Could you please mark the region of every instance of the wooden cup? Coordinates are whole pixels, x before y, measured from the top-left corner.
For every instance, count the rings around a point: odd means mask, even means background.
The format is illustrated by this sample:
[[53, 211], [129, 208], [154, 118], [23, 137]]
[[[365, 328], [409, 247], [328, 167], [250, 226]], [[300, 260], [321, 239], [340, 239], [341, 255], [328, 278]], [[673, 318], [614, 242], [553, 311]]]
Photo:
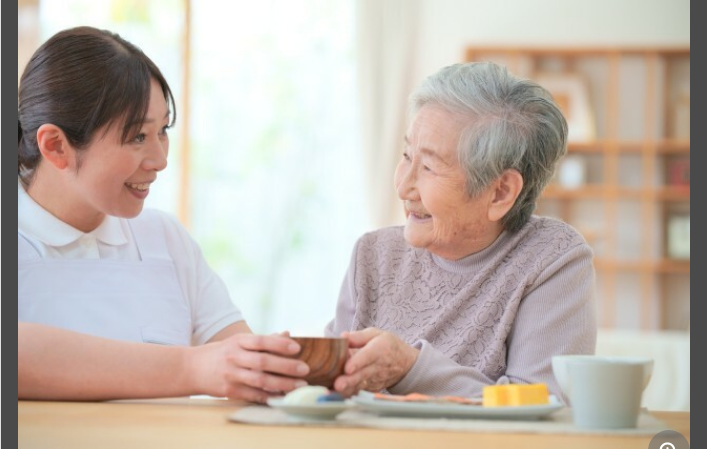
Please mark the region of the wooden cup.
[[317, 385], [332, 389], [335, 380], [339, 375], [343, 374], [345, 363], [348, 357], [348, 341], [344, 338], [308, 337], [290, 337], [300, 345], [301, 349], [298, 353], [291, 356], [293, 358], [304, 361], [309, 366], [310, 370], [309, 374], [303, 378], [311, 385]]

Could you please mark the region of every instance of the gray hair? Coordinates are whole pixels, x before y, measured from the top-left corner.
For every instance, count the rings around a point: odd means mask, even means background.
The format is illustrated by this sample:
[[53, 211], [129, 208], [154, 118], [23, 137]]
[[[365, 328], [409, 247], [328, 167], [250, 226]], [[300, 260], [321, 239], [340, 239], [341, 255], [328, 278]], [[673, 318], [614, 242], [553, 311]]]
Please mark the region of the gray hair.
[[508, 231], [515, 232], [525, 225], [535, 209], [537, 199], [554, 174], [557, 163], [567, 150], [567, 123], [548, 91], [532, 81], [515, 77], [506, 68], [490, 62], [477, 62], [451, 65], [442, 69], [428, 78], [411, 94], [409, 104], [411, 117], [424, 106], [430, 104], [438, 106], [468, 119], [468, 123], [460, 137], [458, 151], [459, 160], [466, 173], [468, 195], [476, 197], [507, 169], [516, 169], [523, 177], [523, 187], [514, 205], [502, 219], [502, 223]]

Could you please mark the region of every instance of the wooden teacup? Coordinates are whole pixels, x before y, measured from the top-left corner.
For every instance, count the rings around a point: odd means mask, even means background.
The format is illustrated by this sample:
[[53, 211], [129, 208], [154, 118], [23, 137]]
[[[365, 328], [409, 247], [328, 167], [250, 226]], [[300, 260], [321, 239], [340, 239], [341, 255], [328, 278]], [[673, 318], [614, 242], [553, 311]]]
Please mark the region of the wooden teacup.
[[304, 361], [309, 366], [310, 370], [309, 374], [303, 378], [311, 385], [318, 385], [331, 389], [336, 378], [343, 373], [345, 363], [348, 357], [348, 341], [344, 338], [310, 337], [290, 337], [300, 345], [301, 349], [298, 353], [290, 357]]

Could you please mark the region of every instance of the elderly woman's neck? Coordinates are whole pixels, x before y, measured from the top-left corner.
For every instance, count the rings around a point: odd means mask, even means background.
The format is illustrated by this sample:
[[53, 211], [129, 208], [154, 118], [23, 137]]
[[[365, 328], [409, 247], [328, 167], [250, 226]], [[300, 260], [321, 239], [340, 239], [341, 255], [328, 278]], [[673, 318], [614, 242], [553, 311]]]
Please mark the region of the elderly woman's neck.
[[429, 245], [428, 250], [434, 254], [445, 259], [455, 261], [480, 252], [491, 246], [504, 231], [504, 226], [497, 222], [489, 223], [481, 229], [467, 230], [465, 238], [461, 238], [456, 245]]

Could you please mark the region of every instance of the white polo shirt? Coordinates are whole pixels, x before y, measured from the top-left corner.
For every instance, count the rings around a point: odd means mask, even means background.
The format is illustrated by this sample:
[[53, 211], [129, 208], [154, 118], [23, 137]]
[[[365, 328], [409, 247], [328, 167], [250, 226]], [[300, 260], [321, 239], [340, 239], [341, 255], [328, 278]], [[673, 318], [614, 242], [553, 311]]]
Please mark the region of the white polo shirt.
[[[97, 259], [131, 261], [141, 261], [139, 248], [126, 219], [108, 216], [98, 228], [88, 234], [76, 229], [58, 219], [34, 201], [18, 181], [18, 262], [34, 260], [38, 255], [44, 259]], [[166, 238], [169, 255], [173, 261], [180, 286], [191, 313], [192, 323], [192, 344], [203, 344], [228, 325], [243, 320], [241, 312], [232, 302], [225, 285], [218, 275], [209, 267], [198, 245], [188, 234], [181, 224], [171, 215], [152, 209], [145, 209], [136, 220], [158, 220], [161, 226], [153, 226], [164, 233], [154, 238]], [[18, 301], [22, 300], [21, 290], [18, 294]]]

